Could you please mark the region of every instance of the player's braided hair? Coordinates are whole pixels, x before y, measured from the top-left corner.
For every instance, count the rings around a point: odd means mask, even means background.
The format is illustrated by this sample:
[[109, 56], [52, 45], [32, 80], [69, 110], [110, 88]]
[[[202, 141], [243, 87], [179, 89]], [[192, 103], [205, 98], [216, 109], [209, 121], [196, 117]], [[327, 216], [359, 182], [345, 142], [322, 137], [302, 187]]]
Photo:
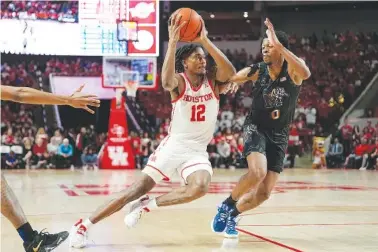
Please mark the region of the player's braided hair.
[[203, 48], [199, 45], [193, 44], [186, 44], [177, 49], [175, 55], [175, 68], [177, 73], [181, 73], [184, 72], [185, 68], [184, 70], [183, 60], [184, 60], [198, 48]]
[[[185, 71], [184, 65], [183, 64], [183, 60], [184, 60], [198, 48], [202, 48], [203, 49], [201, 45], [195, 44], [186, 44], [176, 50], [175, 57], [175, 69], [177, 73], [181, 73]], [[206, 58], [207, 60], [207, 70], [210, 76], [211, 76], [215, 75], [216, 71], [216, 65], [214, 59], [209, 55], [208, 54]]]

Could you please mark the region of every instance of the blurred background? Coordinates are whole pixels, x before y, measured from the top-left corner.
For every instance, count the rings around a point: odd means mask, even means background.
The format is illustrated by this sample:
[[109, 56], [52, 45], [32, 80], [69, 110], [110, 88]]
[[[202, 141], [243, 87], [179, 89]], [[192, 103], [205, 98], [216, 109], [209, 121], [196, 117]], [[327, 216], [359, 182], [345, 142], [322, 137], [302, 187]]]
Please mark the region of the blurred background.
[[[24, 86], [61, 94], [70, 94], [83, 83], [87, 85], [84, 91], [97, 94], [101, 100], [101, 106], [94, 115], [65, 106], [36, 106], [1, 101], [1, 145], [2, 169], [32, 169], [81, 167], [84, 163], [82, 156], [99, 152], [107, 140], [111, 102], [116, 94], [115, 89], [105, 85], [103, 69], [110, 56], [122, 61], [129, 58], [131, 68], [150, 81], [150, 87], [141, 85], [135, 98], [126, 98], [128, 130], [136, 162], [136, 168], [141, 168], [167, 132], [170, 121], [171, 106], [169, 93], [162, 90], [160, 83], [160, 72], [168, 41], [167, 21], [172, 12], [182, 7], [193, 8], [203, 17], [211, 40], [227, 55], [238, 71], [247, 65], [262, 61], [260, 50], [262, 37], [265, 32], [263, 21], [266, 17], [270, 18], [276, 29], [284, 31], [290, 35], [290, 49], [304, 60], [311, 69], [312, 77], [303, 83], [294, 120], [291, 126], [290, 137], [285, 163], [286, 168], [295, 167], [373, 169], [377, 168], [378, 126], [378, 7], [378, 2], [323, 2], [279, 1], [275, 2], [201, 1], [132, 1], [82, 0], [78, 1], [1, 1], [0, 39], [1, 59], [1, 85]], [[208, 149], [213, 166], [228, 169], [246, 168], [240, 156], [243, 146], [241, 131], [243, 123], [252, 103], [252, 85], [246, 84], [235, 94], [221, 95], [217, 127]], [[72, 157], [68, 160], [61, 158], [60, 146], [68, 144], [73, 147]]]

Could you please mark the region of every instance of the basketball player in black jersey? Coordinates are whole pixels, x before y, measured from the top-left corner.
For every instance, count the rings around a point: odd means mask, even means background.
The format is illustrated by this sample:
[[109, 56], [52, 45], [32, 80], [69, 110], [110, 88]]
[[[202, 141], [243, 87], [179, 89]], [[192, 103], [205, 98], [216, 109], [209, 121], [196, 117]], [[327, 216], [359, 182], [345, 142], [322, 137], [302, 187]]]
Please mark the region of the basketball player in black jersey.
[[235, 229], [237, 216], [241, 213], [256, 207], [268, 199], [272, 190], [275, 185], [283, 166], [283, 162], [288, 142], [289, 125], [292, 120], [302, 82], [310, 77], [310, 72], [304, 61], [292, 53], [288, 48], [288, 36], [283, 32], [274, 30], [272, 23], [266, 18], [265, 25], [267, 26], [266, 35], [262, 43], [263, 62], [246, 67], [233, 76], [231, 81], [238, 85], [250, 81], [254, 81], [253, 101], [251, 110], [247, 117], [243, 128], [244, 134], [244, 154], [248, 163], [248, 173], [243, 175], [229, 197], [220, 206], [212, 224], [213, 232], [225, 232], [225, 237], [237, 237], [239, 232]]

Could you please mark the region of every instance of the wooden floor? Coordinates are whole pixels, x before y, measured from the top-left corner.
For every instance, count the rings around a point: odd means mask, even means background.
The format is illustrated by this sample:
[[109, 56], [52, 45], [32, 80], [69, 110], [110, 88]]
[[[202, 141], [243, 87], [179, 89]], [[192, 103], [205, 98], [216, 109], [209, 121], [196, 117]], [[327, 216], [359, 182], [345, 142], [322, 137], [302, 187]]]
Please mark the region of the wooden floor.
[[[155, 252], [216, 251], [339, 251], [378, 251], [378, 172], [368, 171], [325, 170], [317, 171], [303, 169], [285, 170], [271, 198], [261, 206], [243, 215], [239, 224], [240, 236], [238, 240], [226, 240], [222, 235], [213, 233], [210, 228], [210, 222], [216, 211], [217, 205], [226, 197], [245, 170], [232, 171], [216, 169], [209, 194], [202, 198], [189, 204], [160, 209], [147, 214], [135, 229], [127, 229], [122, 221], [127, 208], [92, 227], [89, 237], [90, 246], [82, 250], [71, 250], [66, 242], [54, 251], [128, 251]], [[39, 229], [47, 228], [50, 232], [69, 230], [72, 224], [80, 217], [86, 217], [101, 204], [112, 197], [108, 194], [121, 190], [131, 184], [140, 171], [67, 171], [44, 170], [40, 171], [4, 172], [9, 183], [19, 199], [32, 226]], [[6, 219], [1, 217], [1, 251], [13, 252], [22, 251], [22, 245], [17, 233]], [[155, 196], [170, 190], [170, 186], [179, 186], [178, 178], [171, 183], [165, 183], [156, 187], [150, 195]]]

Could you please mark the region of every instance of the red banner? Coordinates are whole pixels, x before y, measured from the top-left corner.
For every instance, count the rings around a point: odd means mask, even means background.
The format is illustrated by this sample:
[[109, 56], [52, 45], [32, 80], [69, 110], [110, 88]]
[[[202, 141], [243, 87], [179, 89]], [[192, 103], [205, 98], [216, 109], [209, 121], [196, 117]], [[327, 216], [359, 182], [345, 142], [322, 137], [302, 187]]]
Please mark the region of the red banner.
[[159, 54], [159, 0], [131, 0], [127, 2], [129, 5], [128, 12], [129, 20], [136, 21], [138, 24], [138, 41], [134, 42], [130, 42], [128, 46], [128, 56], [158, 56]]
[[135, 160], [134, 155], [132, 149], [131, 142], [128, 137], [128, 130], [126, 114], [126, 110], [124, 106], [125, 102], [124, 96], [121, 103], [117, 105], [116, 102], [116, 98], [113, 98], [110, 113], [108, 135], [107, 142], [103, 150], [103, 153], [100, 158], [100, 167], [103, 169], [135, 169]]

